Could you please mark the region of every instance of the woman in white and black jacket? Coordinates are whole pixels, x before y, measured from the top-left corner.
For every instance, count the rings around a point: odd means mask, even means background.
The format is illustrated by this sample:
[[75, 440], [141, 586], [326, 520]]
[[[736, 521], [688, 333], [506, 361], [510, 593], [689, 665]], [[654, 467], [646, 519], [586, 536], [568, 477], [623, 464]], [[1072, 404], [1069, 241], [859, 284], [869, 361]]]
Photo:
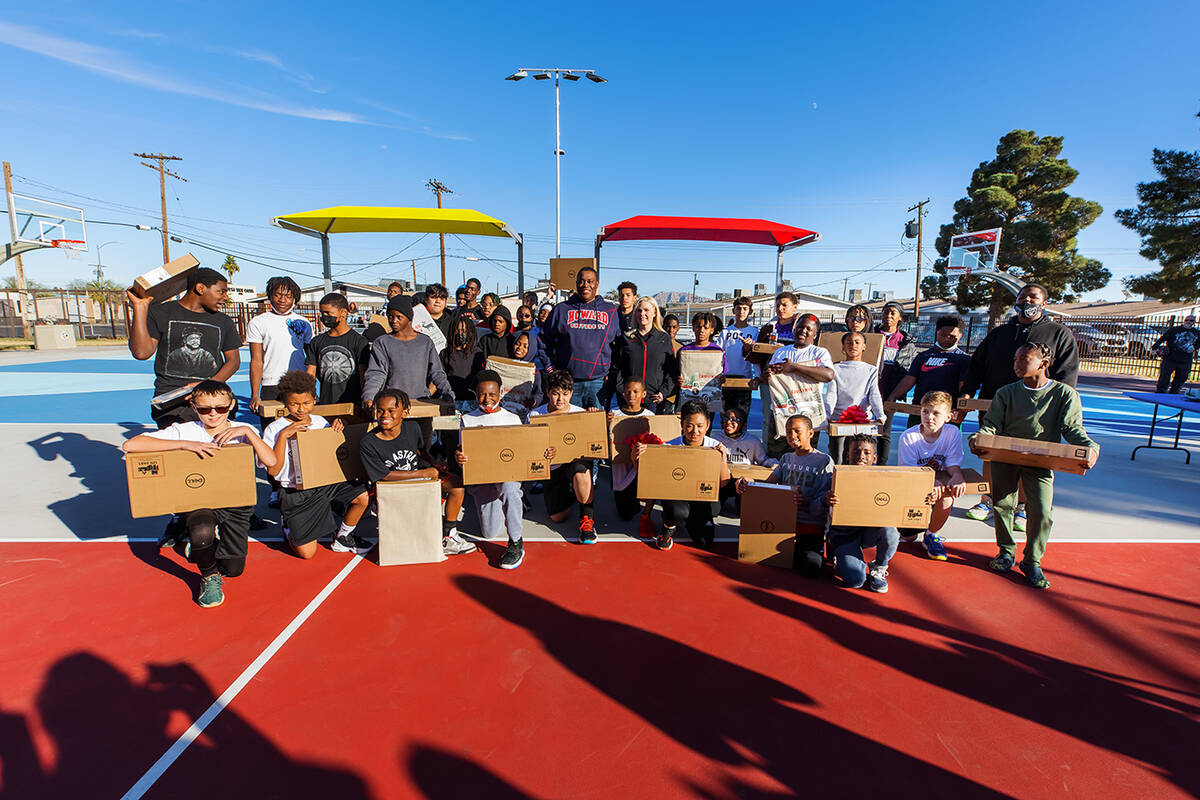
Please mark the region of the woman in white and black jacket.
[[679, 373], [679, 364], [669, 336], [662, 328], [660, 312], [656, 302], [652, 298], [644, 297], [638, 300], [632, 311], [632, 325], [629, 331], [617, 337], [613, 346], [611, 365], [607, 381], [606, 396], [621, 395], [626, 380], [636, 378], [645, 384], [647, 405], [659, 413], [664, 413], [665, 399], [676, 392]]

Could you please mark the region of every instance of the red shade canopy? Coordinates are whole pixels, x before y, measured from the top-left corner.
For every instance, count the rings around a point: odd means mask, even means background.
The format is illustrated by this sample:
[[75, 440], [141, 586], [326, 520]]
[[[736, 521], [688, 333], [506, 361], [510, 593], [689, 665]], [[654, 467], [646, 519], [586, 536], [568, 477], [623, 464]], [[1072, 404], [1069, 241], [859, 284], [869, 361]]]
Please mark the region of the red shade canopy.
[[820, 236], [814, 231], [759, 219], [650, 216], [642, 215], [604, 226], [597, 239], [597, 245], [605, 241], [636, 240], [695, 240], [759, 244], [779, 247], [794, 246], [819, 240]]

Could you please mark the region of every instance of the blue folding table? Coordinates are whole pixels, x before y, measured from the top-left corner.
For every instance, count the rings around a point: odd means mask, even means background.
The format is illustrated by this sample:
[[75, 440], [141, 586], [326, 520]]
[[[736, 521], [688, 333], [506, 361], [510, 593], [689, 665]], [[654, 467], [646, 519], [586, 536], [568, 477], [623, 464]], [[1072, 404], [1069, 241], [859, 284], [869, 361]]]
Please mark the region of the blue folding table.
[[[1189, 411], [1200, 415], [1200, 402], [1179, 394], [1166, 394], [1139, 392], [1128, 392], [1124, 394], [1132, 399], [1154, 405], [1154, 412], [1147, 444], [1135, 447], [1131, 454], [1132, 461], [1140, 449], [1158, 449], [1183, 451], [1186, 455], [1185, 463], [1190, 464], [1191, 453], [1187, 448], [1179, 447], [1179, 441], [1184, 414]], [[1177, 420], [1177, 426], [1172, 446], [1154, 445], [1154, 439], [1157, 422], [1168, 422]], [[1177, 409], [1177, 413], [1159, 420], [1158, 415], [1160, 406]]]

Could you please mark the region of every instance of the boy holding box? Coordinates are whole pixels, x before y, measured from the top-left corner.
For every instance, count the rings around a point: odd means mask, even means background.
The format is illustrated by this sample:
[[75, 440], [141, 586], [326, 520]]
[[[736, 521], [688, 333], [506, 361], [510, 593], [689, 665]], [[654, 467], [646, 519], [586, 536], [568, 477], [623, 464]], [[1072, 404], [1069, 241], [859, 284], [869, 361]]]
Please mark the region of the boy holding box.
[[[579, 536], [580, 544], [594, 544], [596, 540], [593, 515], [595, 486], [592, 475], [592, 460], [579, 458], [563, 464], [551, 465], [549, 479], [543, 482], [543, 492], [547, 513], [553, 522], [562, 522], [568, 517], [572, 501], [578, 501], [580, 511]], [[574, 380], [568, 371], [558, 370], [547, 375], [547, 403], [530, 411], [530, 418], [541, 416], [585, 411], [571, 402], [574, 386]]]
[[[1054, 442], [1065, 441], [1072, 445], [1089, 448], [1088, 468], [1095, 465], [1100, 447], [1089, 438], [1083, 426], [1081, 401], [1077, 392], [1066, 383], [1050, 380], [1046, 374], [1052, 363], [1050, 348], [1042, 342], [1029, 341], [1018, 348], [1014, 360], [1014, 371], [1021, 380], [1001, 387], [994, 395], [991, 406], [981, 421], [979, 433]], [[988, 565], [992, 569], [1005, 574], [1014, 566], [1016, 546], [1012, 533], [1019, 484], [1026, 496], [1027, 522], [1026, 543], [1020, 568], [1028, 584], [1041, 590], [1051, 586], [1040, 567], [1052, 526], [1053, 473], [1050, 469], [990, 461], [995, 533], [1000, 552]], [[974, 436], [970, 441], [972, 452], [977, 452]]]
[[[651, 516], [654, 504], [652, 500], [645, 501], [644, 506], [638, 501], [636, 488], [637, 472], [637, 462], [632, 460], [627, 463], [614, 460], [611, 466], [611, 480], [615, 507], [621, 519], [630, 521], [640, 508], [642, 512], [639, 521], [639, 537], [645, 539], [655, 537], [655, 529]], [[614, 418], [623, 417], [654, 416], [654, 412], [644, 407], [646, 396], [646, 388], [642, 380], [632, 377], [625, 380], [621, 390], [618, 410], [608, 412], [608, 419], [610, 426]]]
[[[865, 335], [858, 332], [846, 332], [841, 339], [844, 360], [833, 365], [833, 379], [827, 386], [824, 401], [827, 419], [831, 422], [838, 422], [847, 409], [854, 405], [870, 413], [870, 420], [881, 421], [886, 417], [878, 384], [878, 370], [875, 365], [864, 362], [863, 357], [866, 347]], [[835, 463], [843, 463], [843, 437], [830, 437], [828, 453]]]
[[[360, 457], [369, 480], [373, 482], [433, 478], [440, 480], [444, 506], [442, 541], [443, 552], [446, 556], [470, 553], [476, 549], [475, 545], [457, 535], [456, 524], [464, 501], [465, 493], [461, 478], [448, 472], [444, 463], [436, 462], [429, 451], [429, 443], [425, 441], [420, 424], [407, 418], [410, 410], [410, 399], [404, 392], [394, 389], [383, 389], [376, 395], [374, 406], [378, 428], [366, 434], [360, 442]], [[422, 469], [421, 462], [429, 466]]]
[[[191, 410], [200, 421], [176, 422], [161, 430], [137, 435], [123, 444], [122, 450], [128, 453], [185, 450], [195, 452], [201, 459], [215, 454], [221, 447], [232, 442], [247, 442], [253, 447], [258, 462], [268, 469], [275, 465], [276, 455], [252, 427], [243, 423], [231, 423], [228, 418], [234, 407], [234, 393], [226, 383], [205, 379], [197, 384], [189, 399]], [[233, 508], [201, 509], [181, 514], [181, 525], [187, 536], [186, 555], [200, 570], [201, 584], [196, 601], [202, 608], [214, 607], [223, 603], [223, 577], [237, 577], [245, 568], [251, 507]]]
[[[830, 547], [834, 554], [836, 574], [848, 588], [858, 588], [865, 585], [868, 590], [885, 594], [888, 590], [888, 564], [898, 548], [899, 535], [896, 528], [888, 526], [875, 527], [859, 526], [831, 526], [829, 532]], [[877, 462], [877, 445], [875, 437], [864, 434], [847, 437], [845, 452], [845, 464], [872, 467]], [[875, 547], [875, 560], [870, 564], [866, 564], [863, 549]], [[826, 495], [827, 505], [832, 509], [839, 501], [832, 489]]]
[[320, 299], [320, 321], [326, 330], [312, 339], [305, 348], [305, 368], [308, 373], [316, 377], [319, 383], [318, 404], [359, 403], [362, 395], [362, 380], [370, 348], [368, 340], [348, 325], [349, 304], [345, 296], [339, 293], [329, 293]]
[[[906, 430], [900, 437], [898, 462], [900, 466], [915, 467], [927, 466], [938, 472], [949, 472], [949, 481], [937, 481], [934, 490], [934, 501], [929, 526], [922, 536], [923, 544], [929, 557], [941, 561], [948, 560], [944, 545], [945, 539], [938, 534], [948, 519], [955, 499], [962, 496], [966, 489], [961, 470], [962, 456], [961, 432], [957, 426], [948, 423], [953, 414], [953, 397], [946, 392], [933, 390], [921, 398], [921, 423]], [[901, 537], [907, 543], [915, 542], [916, 533]]]
[[311, 414], [316, 401], [316, 379], [305, 371], [292, 371], [284, 374], [278, 384], [278, 395], [288, 414], [272, 422], [263, 432], [263, 440], [274, 449], [276, 463], [268, 469], [269, 476], [277, 479], [281, 487], [280, 502], [285, 536], [294, 553], [302, 559], [311, 559], [316, 553], [318, 539], [330, 534], [331, 511], [335, 505], [344, 509], [341, 524], [335, 533], [331, 549], [335, 552], [366, 553], [373, 545], [353, 533], [368, 505], [369, 494], [363, 485], [346, 481], [308, 489], [299, 488], [288, 452], [288, 444], [299, 432], [330, 427], [339, 431], [344, 428], [340, 419], [331, 424], [323, 416]]

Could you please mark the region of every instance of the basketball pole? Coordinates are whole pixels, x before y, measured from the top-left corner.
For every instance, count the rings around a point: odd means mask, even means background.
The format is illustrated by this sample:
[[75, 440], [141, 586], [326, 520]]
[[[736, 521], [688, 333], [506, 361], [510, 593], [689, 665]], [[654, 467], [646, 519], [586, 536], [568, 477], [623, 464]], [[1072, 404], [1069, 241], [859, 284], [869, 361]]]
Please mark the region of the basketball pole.
[[[29, 295], [27, 289], [21, 254], [14, 255], [15, 267], [16, 289], [24, 305], [22, 316], [25, 320], [31, 320], [30, 314], [31, 308]], [[7, 204], [12, 205], [12, 174], [10, 162], [3, 161], [3, 173]], [[15, 219], [10, 210], [9, 217], [11, 240], [15, 245], [17, 241], [17, 235]], [[32, 319], [36, 319], [36, 315]]]

